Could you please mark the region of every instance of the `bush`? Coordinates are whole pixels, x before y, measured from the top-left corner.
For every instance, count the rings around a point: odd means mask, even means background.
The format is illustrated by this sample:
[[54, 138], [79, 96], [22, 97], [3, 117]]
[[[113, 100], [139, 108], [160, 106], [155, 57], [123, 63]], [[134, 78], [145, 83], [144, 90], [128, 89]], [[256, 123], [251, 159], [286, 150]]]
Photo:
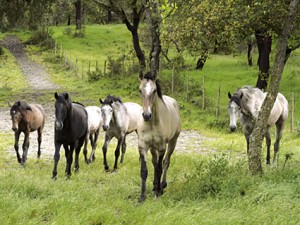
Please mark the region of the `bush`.
[[101, 70], [97, 69], [94, 71], [88, 71], [87, 76], [88, 74], [88, 81], [91, 82], [99, 81], [102, 75], [103, 75]]

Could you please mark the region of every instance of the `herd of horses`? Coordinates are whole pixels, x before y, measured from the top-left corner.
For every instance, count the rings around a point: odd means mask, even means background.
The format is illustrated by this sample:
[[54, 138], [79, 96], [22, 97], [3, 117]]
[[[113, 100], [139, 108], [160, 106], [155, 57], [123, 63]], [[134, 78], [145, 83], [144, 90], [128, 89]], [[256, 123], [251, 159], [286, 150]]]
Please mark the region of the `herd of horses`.
[[[54, 166], [52, 174], [53, 179], [57, 179], [57, 166], [60, 159], [60, 149], [62, 145], [65, 151], [66, 163], [65, 173], [68, 180], [71, 175], [71, 168], [73, 161], [73, 153], [75, 149], [75, 159], [74, 168], [76, 172], [79, 168], [79, 154], [82, 147], [86, 164], [95, 161], [95, 150], [97, 146], [97, 140], [101, 129], [105, 130], [105, 140], [102, 148], [104, 169], [110, 171], [106, 156], [108, 145], [113, 137], [118, 140], [115, 152], [115, 160], [112, 172], [116, 172], [121, 148], [122, 152], [120, 163], [123, 163], [126, 150], [126, 135], [136, 131], [138, 139], [138, 146], [140, 161], [141, 191], [139, 201], [143, 202], [146, 197], [146, 181], [148, 176], [147, 161], [147, 153], [150, 148], [154, 170], [153, 191], [156, 197], [162, 195], [164, 190], [167, 186], [167, 174], [172, 154], [181, 131], [181, 124], [179, 106], [175, 99], [162, 94], [158, 78], [149, 72], [140, 78], [140, 84], [139, 89], [142, 105], [131, 102], [123, 103], [120, 97], [109, 95], [103, 100], [99, 99], [100, 106], [85, 106], [72, 100], [68, 93], [54, 94], [55, 102], [54, 144], [55, 148], [54, 159]], [[41, 154], [40, 148], [42, 140], [42, 134], [45, 123], [45, 112], [40, 104], [29, 104], [24, 101], [16, 101], [10, 111], [12, 122], [12, 128], [15, 133], [15, 142], [14, 146], [19, 164], [23, 167], [27, 159], [27, 154], [29, 146], [29, 133], [38, 131], [38, 159]], [[247, 86], [243, 86], [232, 95], [228, 93], [229, 100], [228, 107], [230, 119], [230, 130], [234, 131], [237, 126], [237, 120], [240, 119], [247, 142], [247, 152], [249, 147], [249, 138], [254, 127], [257, 116], [266, 95], [260, 89]], [[274, 147], [274, 162], [275, 162], [284, 125], [288, 115], [288, 102], [282, 94], [278, 94], [268, 121], [268, 128], [265, 135], [267, 144], [267, 163], [270, 163], [270, 137], [269, 128], [276, 123], [277, 135]], [[24, 132], [23, 155], [20, 157], [18, 144], [20, 132]], [[90, 140], [92, 151], [88, 158], [87, 154], [87, 145]]]

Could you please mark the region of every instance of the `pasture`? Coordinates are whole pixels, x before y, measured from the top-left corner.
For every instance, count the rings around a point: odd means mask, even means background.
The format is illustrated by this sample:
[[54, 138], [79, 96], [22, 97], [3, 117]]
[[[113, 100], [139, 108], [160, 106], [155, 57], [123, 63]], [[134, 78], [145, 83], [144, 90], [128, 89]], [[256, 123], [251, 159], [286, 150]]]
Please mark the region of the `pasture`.
[[[117, 173], [104, 172], [103, 164], [102, 147], [104, 139], [104, 132], [100, 131], [95, 161], [87, 166], [84, 160], [82, 149], [79, 158], [80, 169], [78, 173], [72, 172], [71, 180], [67, 180], [63, 173], [65, 166], [65, 158], [63, 149], [58, 167], [59, 174], [56, 181], [51, 179], [53, 166], [54, 142], [42, 143], [41, 159], [36, 158], [35, 140], [31, 139], [31, 143], [25, 168], [20, 168], [13, 148], [14, 140], [11, 125], [4, 127], [7, 123], [2, 122], [10, 116], [7, 101], [13, 102], [19, 98], [37, 102], [54, 110], [54, 89], [38, 93], [28, 88], [27, 84], [12, 55], [5, 50], [7, 54], [0, 58], [0, 75], [5, 78], [0, 81], [1, 90], [0, 169], [0, 221], [4, 224], [180, 224], [300, 224], [300, 212], [300, 138], [297, 130], [290, 132], [287, 125], [282, 138], [277, 167], [264, 165], [264, 176], [251, 176], [248, 172], [245, 139], [240, 129], [235, 133], [228, 133], [229, 118], [227, 110], [227, 91], [234, 92], [236, 88], [246, 84], [252, 84], [256, 82], [257, 67], [249, 68], [244, 64], [244, 55], [230, 56], [211, 55], [201, 72], [190, 69], [188, 73], [190, 81], [196, 81], [200, 87], [203, 75], [211, 78], [211, 82], [207, 82], [208, 106], [204, 111], [200, 108], [198, 95], [199, 89], [194, 90], [186, 99], [185, 88], [177, 89], [173, 94], [169, 94], [170, 86], [166, 83], [170, 80], [171, 72], [165, 69], [161, 74], [162, 82], [162, 91], [178, 100], [181, 110], [182, 127], [184, 131], [179, 137], [179, 144], [173, 155], [168, 173], [168, 186], [158, 199], [152, 195], [153, 168], [149, 151], [148, 160], [147, 198], [143, 204], [138, 204], [141, 183], [139, 156], [135, 139], [127, 139], [127, 149], [124, 163], [119, 165]], [[69, 91], [72, 95], [72, 99], [87, 105], [99, 105], [99, 99], [111, 94], [122, 97], [123, 102], [133, 101], [141, 104], [138, 89], [139, 83], [137, 75], [118, 77], [103, 76], [99, 81], [93, 82], [74, 76], [72, 71], [64, 69], [54, 56], [52, 51], [43, 51], [30, 45], [27, 50], [33, 60], [44, 65], [53, 83], [58, 84], [61, 88], [55, 91]], [[112, 46], [123, 43], [119, 49], [124, 49], [130, 40], [130, 35], [123, 26], [102, 26], [87, 28], [87, 37], [78, 41], [70, 41], [72, 37], [57, 34], [54, 27], [54, 35], [59, 41], [70, 43], [64, 47], [76, 50], [76, 57], [100, 57], [104, 60], [108, 50], [114, 51]], [[299, 91], [299, 62], [300, 55], [299, 51], [289, 60], [285, 70], [281, 86], [282, 92], [287, 95], [292, 91]], [[219, 119], [215, 117], [215, 89], [219, 81], [223, 82], [221, 103], [222, 109]], [[114, 35], [104, 40], [115, 44], [107, 45], [95, 37], [105, 36], [106, 28], [116, 35], [121, 30], [125, 40], [119, 42], [120, 36]], [[112, 142], [108, 148], [107, 157], [109, 162], [113, 162], [116, 142]], [[183, 73], [179, 76], [186, 82], [187, 73]], [[23, 39], [27, 39], [27, 34], [17, 33]], [[265, 158], [266, 148], [264, 143], [262, 157]], [[88, 39], [92, 29], [94, 39]], [[296, 121], [300, 118], [298, 110], [296, 114]], [[94, 42], [98, 42], [99, 48], [95, 47]], [[274, 132], [270, 131], [274, 141]], [[88, 145], [89, 154], [92, 148]], [[195, 132], [201, 135], [195, 136]]]

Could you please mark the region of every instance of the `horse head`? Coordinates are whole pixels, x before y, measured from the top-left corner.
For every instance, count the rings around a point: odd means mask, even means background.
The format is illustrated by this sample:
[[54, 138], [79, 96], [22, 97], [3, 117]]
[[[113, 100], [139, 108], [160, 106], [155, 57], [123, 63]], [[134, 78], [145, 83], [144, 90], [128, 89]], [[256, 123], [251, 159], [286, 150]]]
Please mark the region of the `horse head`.
[[140, 95], [142, 100], [143, 112], [142, 114], [145, 121], [150, 121], [152, 117], [153, 111], [153, 106], [155, 102], [157, 97], [161, 98], [162, 100], [162, 96], [161, 87], [158, 79], [149, 72], [142, 77], [144, 78], [139, 80], [141, 81], [139, 88]]
[[104, 101], [100, 98], [99, 100], [102, 105], [101, 110], [103, 120], [103, 124], [102, 126], [104, 131], [107, 131], [109, 129], [110, 125], [110, 121], [112, 120], [113, 116], [113, 106], [112, 106], [114, 102], [114, 96], [112, 96], [108, 95]]
[[228, 92], [229, 103], [228, 104], [228, 113], [229, 111], [230, 121], [229, 128], [231, 132], [235, 131], [237, 127], [237, 120], [240, 118], [241, 114], [241, 110], [240, 101], [243, 95], [244, 94], [237, 95], [236, 93], [232, 96], [230, 92]]
[[70, 97], [68, 94], [68, 93], [57, 94], [57, 92], [55, 92], [54, 96], [56, 100], [55, 105], [55, 129], [59, 131], [63, 129], [64, 122], [66, 119], [69, 113], [72, 109], [72, 102]]
[[17, 131], [18, 130], [18, 126], [21, 120], [25, 117], [28, 110], [32, 111], [32, 110], [31, 106], [27, 103], [23, 101], [17, 101], [17, 103], [16, 101], [12, 107], [11, 106], [10, 113], [12, 121], [12, 129], [13, 131]]

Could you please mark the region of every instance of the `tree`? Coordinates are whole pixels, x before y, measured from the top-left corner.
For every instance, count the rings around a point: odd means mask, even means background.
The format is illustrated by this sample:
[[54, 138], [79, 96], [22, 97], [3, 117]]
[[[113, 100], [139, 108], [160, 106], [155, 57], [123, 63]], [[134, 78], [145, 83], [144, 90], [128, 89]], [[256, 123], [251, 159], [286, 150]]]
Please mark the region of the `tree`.
[[267, 121], [276, 98], [278, 92], [282, 74], [285, 64], [288, 45], [288, 40], [291, 35], [295, 23], [294, 19], [296, 15], [300, 13], [299, 0], [291, 0], [289, 4], [281, 31], [278, 37], [278, 48], [273, 68], [272, 67], [270, 84], [267, 95], [263, 104], [256, 123], [253, 130], [252, 134], [250, 135], [249, 154], [249, 168], [252, 174], [260, 174], [263, 172], [261, 164], [261, 148], [264, 134], [266, 130], [267, 125]]
[[108, 0], [108, 2], [104, 1], [101, 1], [97, 0], [97, 3], [104, 8], [115, 13], [121, 18], [122, 22], [126, 25], [127, 29], [131, 32], [132, 36], [133, 46], [137, 57], [139, 61], [140, 70], [142, 71], [146, 69], [146, 59], [144, 53], [141, 48], [139, 35], [138, 31], [139, 25], [141, 21], [144, 16], [145, 8], [145, 3], [142, 1], [132, 0], [128, 2], [126, 1], [117, 0], [113, 1], [114, 0]]

